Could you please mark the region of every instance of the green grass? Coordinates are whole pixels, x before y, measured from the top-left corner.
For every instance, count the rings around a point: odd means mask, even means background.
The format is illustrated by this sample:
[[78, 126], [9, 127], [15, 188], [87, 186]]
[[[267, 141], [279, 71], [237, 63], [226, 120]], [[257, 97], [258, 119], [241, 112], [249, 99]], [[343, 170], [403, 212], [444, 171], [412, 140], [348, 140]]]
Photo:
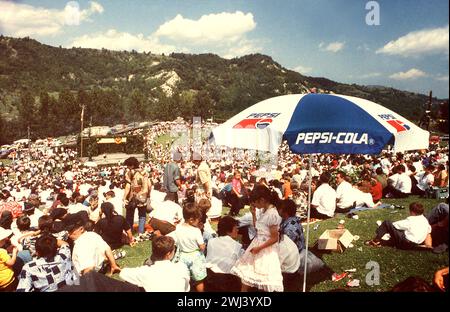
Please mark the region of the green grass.
[[[353, 277], [360, 280], [360, 287], [350, 289], [354, 291], [377, 292], [390, 290], [394, 285], [410, 276], [418, 276], [432, 283], [434, 272], [441, 267], [448, 266], [448, 253], [434, 254], [430, 251], [405, 251], [387, 247], [376, 248], [364, 246], [364, 241], [373, 238], [377, 226], [376, 221], [390, 220], [395, 221], [405, 218], [409, 215], [408, 207], [411, 202], [417, 201], [423, 204], [427, 212], [442, 201], [431, 199], [420, 199], [414, 195], [409, 198], [392, 200], [385, 199], [384, 202], [397, 205], [403, 205], [406, 209], [384, 209], [363, 211], [358, 213], [358, 220], [348, 218], [344, 215], [338, 215], [334, 218], [310, 225], [310, 236], [309, 240], [310, 246], [314, 245], [321, 234], [327, 229], [335, 229], [341, 219], [345, 221], [345, 227], [354, 235], [360, 236], [359, 240], [353, 242], [354, 247], [346, 249], [342, 254], [336, 252], [323, 254], [323, 261], [336, 272], [340, 273], [347, 269], [356, 268], [357, 270]], [[126, 246], [122, 248], [127, 252], [127, 256], [117, 261], [121, 267], [133, 267], [140, 266], [151, 255], [151, 242], [147, 241], [139, 243], [133, 247]], [[370, 261], [376, 261], [380, 267], [380, 285], [370, 286], [365, 283], [366, 276], [369, 272], [365, 265]], [[315, 292], [324, 292], [339, 288], [346, 288], [345, 283], [349, 280], [346, 278], [338, 282], [326, 281], [315, 285], [311, 290]], [[223, 208], [223, 215], [227, 214], [229, 208]], [[319, 223], [319, 228], [313, 231], [313, 226]], [[241, 210], [241, 215], [245, 213], [248, 209]], [[214, 229], [218, 224], [212, 223]]]
[[[358, 291], [365, 291], [376, 292], [389, 290], [396, 284], [411, 276], [420, 277], [431, 283], [436, 270], [448, 265], [448, 253], [435, 254], [430, 251], [415, 250], [407, 251], [386, 247], [377, 248], [365, 246], [364, 241], [374, 237], [377, 226], [376, 221], [390, 220], [395, 221], [406, 218], [409, 214], [408, 207], [411, 202], [417, 201], [423, 204], [427, 212], [442, 201], [430, 199], [420, 199], [414, 195], [407, 199], [387, 200], [383, 202], [406, 206], [405, 209], [383, 209], [359, 212], [359, 220], [347, 218], [343, 215], [321, 222], [317, 231], [311, 229], [309, 241], [311, 245], [315, 243], [324, 230], [336, 228], [341, 219], [345, 220], [345, 227], [354, 235], [360, 236], [359, 240], [353, 242], [354, 247], [346, 249], [342, 254], [336, 253], [323, 254], [323, 261], [336, 272], [342, 272], [347, 269], [356, 268], [357, 270], [353, 277], [360, 280], [360, 287], [351, 290]], [[368, 286], [365, 281], [366, 277], [370, 270], [365, 268], [368, 261], [376, 261], [380, 266], [380, 285]], [[338, 282], [326, 281], [313, 287], [311, 291], [328, 291], [333, 289], [345, 287], [346, 278]]]

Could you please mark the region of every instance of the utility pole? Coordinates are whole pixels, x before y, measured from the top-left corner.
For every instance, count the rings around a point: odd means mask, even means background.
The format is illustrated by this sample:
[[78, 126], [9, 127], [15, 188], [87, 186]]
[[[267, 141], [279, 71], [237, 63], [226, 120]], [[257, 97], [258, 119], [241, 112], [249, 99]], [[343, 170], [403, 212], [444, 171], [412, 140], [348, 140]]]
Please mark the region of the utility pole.
[[90, 117], [89, 130], [89, 140], [88, 147], [89, 145], [88, 151], [89, 161], [92, 161], [92, 157], [91, 152], [92, 152], [91, 147], [91, 136], [92, 120], [92, 116]]
[[429, 95], [429, 99], [428, 104], [426, 126], [427, 131], [429, 130], [431, 119], [432, 100], [432, 92], [430, 89]]
[[85, 104], [82, 104], [81, 117], [81, 122], [80, 139], [80, 160], [83, 156], [83, 139], [84, 121], [84, 116]]
[[27, 141], [28, 145], [28, 151], [29, 161], [31, 161], [31, 156], [30, 141], [30, 127], [28, 124], [27, 129], [27, 133], [28, 143]]

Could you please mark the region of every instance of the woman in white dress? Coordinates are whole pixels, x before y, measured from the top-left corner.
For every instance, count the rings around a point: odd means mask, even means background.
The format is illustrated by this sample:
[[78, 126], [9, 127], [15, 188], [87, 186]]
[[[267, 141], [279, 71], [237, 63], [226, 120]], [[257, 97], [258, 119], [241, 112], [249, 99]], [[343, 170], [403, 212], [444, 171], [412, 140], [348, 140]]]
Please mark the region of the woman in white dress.
[[[275, 206], [278, 200], [278, 196], [275, 192], [271, 192], [268, 188], [262, 185], [256, 185], [250, 196], [251, 210], [257, 234], [245, 252], [231, 270], [231, 273], [238, 276], [241, 280], [242, 286], [241, 290], [244, 292], [248, 291], [249, 287], [254, 287], [269, 292], [277, 291], [282, 293], [283, 289], [283, 281], [279, 259], [278, 255], [279, 227], [281, 219]], [[259, 219], [256, 218], [256, 209], [262, 209]]]

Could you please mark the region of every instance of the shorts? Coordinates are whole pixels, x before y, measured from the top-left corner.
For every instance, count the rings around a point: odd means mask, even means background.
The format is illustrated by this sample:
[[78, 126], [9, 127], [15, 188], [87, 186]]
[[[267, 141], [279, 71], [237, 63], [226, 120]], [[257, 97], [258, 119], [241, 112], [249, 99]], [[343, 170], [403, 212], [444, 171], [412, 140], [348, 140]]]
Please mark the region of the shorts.
[[190, 273], [191, 279], [195, 282], [199, 282], [205, 279], [207, 275], [206, 264], [206, 259], [204, 255], [199, 251], [189, 252], [190, 253], [180, 252], [180, 262], [184, 263], [187, 267]]

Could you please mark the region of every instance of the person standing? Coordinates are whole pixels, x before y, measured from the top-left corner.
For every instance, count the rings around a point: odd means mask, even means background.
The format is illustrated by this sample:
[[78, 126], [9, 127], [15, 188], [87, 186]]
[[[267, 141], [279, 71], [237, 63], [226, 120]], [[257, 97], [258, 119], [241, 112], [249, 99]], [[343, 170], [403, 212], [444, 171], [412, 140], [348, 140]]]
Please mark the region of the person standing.
[[[283, 292], [283, 280], [278, 252], [279, 230], [281, 219], [275, 207], [279, 199], [277, 194], [266, 187], [261, 185], [257, 185], [250, 194], [251, 210], [253, 218], [253, 223], [257, 231], [256, 237], [253, 240], [245, 252], [231, 269], [230, 273], [238, 276], [241, 280], [242, 285], [241, 291], [245, 292], [249, 290], [249, 287], [255, 287], [262, 290], [270, 292], [276, 291]], [[262, 211], [258, 220], [256, 217], [256, 208]]]
[[124, 164], [128, 169], [125, 176], [126, 183], [123, 201], [126, 209], [126, 219], [131, 228], [133, 228], [134, 220], [134, 214], [137, 207], [138, 211], [138, 215], [139, 219], [138, 224], [138, 233], [144, 233], [145, 229], [147, 202], [149, 195], [149, 183], [147, 175], [144, 171], [139, 170], [139, 161], [135, 157], [131, 157], [125, 160]]
[[211, 200], [212, 196], [212, 183], [211, 172], [209, 167], [206, 161], [202, 159], [202, 155], [194, 152], [193, 155], [193, 162], [198, 166], [196, 174], [196, 183], [197, 187], [196, 192], [196, 201], [198, 202], [200, 199], [205, 198]]
[[174, 198], [174, 203], [179, 203], [178, 192], [182, 190], [181, 179], [181, 174], [180, 169], [177, 163], [180, 159], [174, 154], [171, 162], [168, 162], [164, 168], [163, 181], [163, 185], [166, 192], [170, 197]]

